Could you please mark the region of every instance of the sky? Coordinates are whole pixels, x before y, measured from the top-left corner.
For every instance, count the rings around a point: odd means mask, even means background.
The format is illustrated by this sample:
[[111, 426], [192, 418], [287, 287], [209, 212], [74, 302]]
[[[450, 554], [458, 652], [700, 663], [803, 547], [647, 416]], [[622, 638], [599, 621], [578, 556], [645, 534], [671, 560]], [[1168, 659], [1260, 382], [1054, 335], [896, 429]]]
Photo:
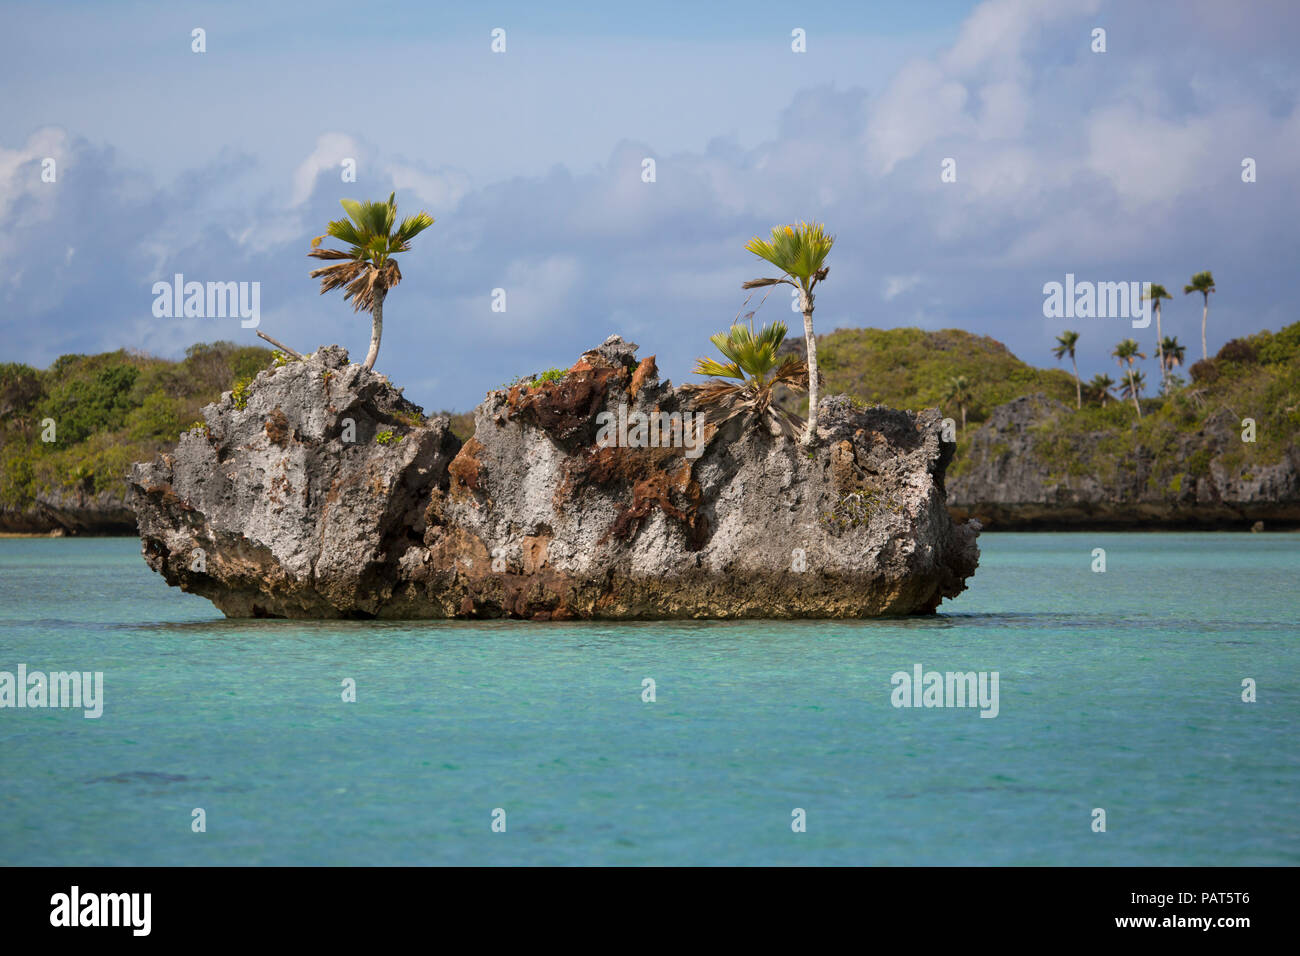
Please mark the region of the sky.
[[[0, 258], [0, 360], [46, 366], [61, 354], [128, 348], [174, 358], [200, 340], [265, 344], [237, 318], [158, 318], [153, 285], [181, 273], [187, 281], [260, 283], [260, 330], [304, 352], [335, 341], [364, 357], [370, 320], [308, 277], [310, 241], [343, 214], [338, 199], [397, 199], [399, 217], [424, 209], [437, 220], [400, 258], [404, 281], [387, 298], [378, 368], [426, 410], [467, 410], [516, 376], [565, 366], [615, 332], [656, 356], [661, 374], [680, 384], [744, 303], [741, 282], [770, 273], [743, 245], [780, 222], [821, 220], [837, 238], [814, 313], [818, 332], [857, 327], [959, 328], [998, 339], [1032, 365], [1050, 366], [1055, 336], [1078, 330], [1080, 374], [1117, 373], [1110, 351], [1128, 335], [1154, 354], [1156, 329], [1136, 330], [1126, 318], [1046, 318], [1045, 283], [1160, 281], [1175, 297], [1164, 306], [1163, 326], [1200, 358], [1201, 297], [1181, 294], [1194, 271], [1214, 270], [1208, 345], [1297, 321], [1290, 286], [1300, 247], [1299, 4], [1280, 2], [1046, 0], [808, 3], [519, 4], [170, 2], [0, 3]], [[757, 317], [802, 326], [787, 297], [774, 293]], [[355, 161], [356, 182], [343, 182], [343, 161]], [[1243, 182], [1243, 160], [1254, 160], [1255, 182]], [[505, 51], [493, 52], [493, 30], [504, 30]], [[203, 29], [205, 52], [194, 52], [194, 29]]]

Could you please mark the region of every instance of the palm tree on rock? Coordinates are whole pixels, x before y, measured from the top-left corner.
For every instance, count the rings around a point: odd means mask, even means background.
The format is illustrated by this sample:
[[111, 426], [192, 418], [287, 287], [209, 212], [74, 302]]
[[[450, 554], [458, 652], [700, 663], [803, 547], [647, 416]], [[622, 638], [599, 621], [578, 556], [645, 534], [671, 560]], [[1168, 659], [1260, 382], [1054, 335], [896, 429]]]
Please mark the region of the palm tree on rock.
[[1130, 338], [1122, 341], [1118, 344], [1111, 354], [1125, 370], [1127, 374], [1128, 384], [1127, 388], [1122, 389], [1122, 394], [1132, 398], [1139, 420], [1142, 414], [1140, 405], [1137, 399], [1137, 389], [1134, 384], [1134, 361], [1138, 358], [1145, 359], [1146, 355], [1140, 352], [1138, 343]]
[[1208, 300], [1209, 294], [1215, 291], [1215, 284], [1211, 271], [1203, 271], [1193, 275], [1190, 284], [1184, 286], [1184, 293], [1200, 292], [1203, 296], [1202, 344], [1203, 352], [1203, 360], [1208, 358], [1206, 330], [1208, 315]]
[[1157, 329], [1157, 356], [1160, 366], [1162, 386], [1166, 377], [1166, 365], [1163, 355], [1163, 335], [1161, 325], [1162, 312], [1160, 300], [1172, 298], [1163, 285], [1151, 283], [1148, 290], [1144, 293], [1143, 298], [1152, 302], [1155, 314]]
[[1059, 361], [1064, 355], [1068, 354], [1072, 362], [1076, 384], [1076, 407], [1081, 409], [1081, 385], [1078, 373], [1076, 357], [1076, 346], [1079, 336], [1077, 332], [1068, 329], [1056, 338], [1057, 345], [1053, 350], [1054, 355]]
[[807, 372], [806, 363], [796, 355], [789, 355], [778, 361], [778, 352], [788, 330], [785, 323], [777, 321], [757, 332], [743, 324], [735, 324], [726, 332], [713, 335], [709, 339], [728, 361], [722, 363], [713, 358], [699, 358], [693, 373], [715, 377], [711, 382], [685, 387], [705, 410], [706, 420], [720, 427], [732, 418], [743, 416], [747, 425], [764, 424], [772, 433], [794, 438], [803, 421], [776, 403], [777, 388], [782, 386], [796, 391], [802, 390]]
[[811, 446], [816, 440], [819, 388], [816, 343], [812, 319], [814, 308], [814, 287], [828, 276], [828, 268], [824, 263], [835, 240], [821, 224], [802, 222], [798, 224], [773, 227], [770, 241], [755, 236], [746, 245], [746, 250], [773, 264], [784, 273], [780, 278], [760, 278], [744, 283], [742, 288], [749, 289], [780, 284], [788, 284], [799, 290], [801, 310], [803, 317], [808, 373], [809, 415], [803, 438], [803, 444]]
[[326, 234], [350, 245], [346, 251], [319, 247], [324, 236], [314, 238], [309, 256], [317, 259], [345, 261], [311, 271], [310, 278], [321, 278], [321, 294], [339, 287], [345, 287], [345, 301], [352, 300], [355, 311], [372, 313], [372, 332], [368, 354], [362, 366], [371, 370], [376, 360], [382, 334], [384, 301], [388, 292], [403, 279], [395, 255], [409, 250], [411, 240], [435, 221], [423, 211], [402, 221], [394, 232], [393, 228], [396, 216], [395, 192], [384, 202], [360, 202], [345, 199], [340, 201], [349, 218], [329, 222]]

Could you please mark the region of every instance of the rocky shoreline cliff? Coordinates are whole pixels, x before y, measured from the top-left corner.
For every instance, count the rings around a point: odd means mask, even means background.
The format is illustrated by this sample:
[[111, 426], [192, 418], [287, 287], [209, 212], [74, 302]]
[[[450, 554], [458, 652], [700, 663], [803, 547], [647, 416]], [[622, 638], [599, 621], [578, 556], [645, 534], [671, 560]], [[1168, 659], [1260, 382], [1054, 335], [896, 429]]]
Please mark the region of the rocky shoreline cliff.
[[1111, 430], [1069, 430], [1066, 425], [1074, 409], [1039, 393], [995, 407], [988, 421], [972, 433], [961, 466], [948, 482], [949, 505], [955, 520], [977, 519], [991, 530], [1082, 530], [1096, 528], [1122, 530], [1289, 530], [1300, 528], [1300, 448], [1284, 447], [1276, 463], [1259, 463], [1243, 457], [1242, 418], [1225, 408], [1211, 412], [1197, 431], [1170, 435], [1164, 448], [1138, 445], [1137, 454], [1114, 455], [1105, 446], [1114, 439]]
[[648, 447], [600, 439], [601, 422], [691, 414], [688, 394], [659, 379], [653, 356], [638, 360], [635, 346], [613, 335], [554, 381], [531, 380], [491, 393], [475, 412], [475, 435], [461, 444], [443, 418], [427, 419], [382, 376], [353, 364], [338, 346], [260, 373], [239, 401], [230, 393], [203, 409], [204, 426], [184, 434], [174, 451], [133, 467], [128, 483], [147, 563], [171, 584], [207, 598], [232, 617], [391, 618], [512, 617], [537, 620], [780, 617], [856, 617], [929, 612], [964, 589], [978, 562], [977, 523], [953, 523], [946, 508], [944, 478], [955, 446], [942, 440], [939, 414], [854, 407], [845, 396], [822, 401], [820, 441], [814, 453], [739, 420], [704, 427], [698, 446]]
[[16, 534], [111, 536], [133, 536], [137, 529], [136, 516], [126, 499], [125, 487], [96, 493], [70, 489], [39, 493], [31, 506], [18, 509], [0, 507], [0, 532]]

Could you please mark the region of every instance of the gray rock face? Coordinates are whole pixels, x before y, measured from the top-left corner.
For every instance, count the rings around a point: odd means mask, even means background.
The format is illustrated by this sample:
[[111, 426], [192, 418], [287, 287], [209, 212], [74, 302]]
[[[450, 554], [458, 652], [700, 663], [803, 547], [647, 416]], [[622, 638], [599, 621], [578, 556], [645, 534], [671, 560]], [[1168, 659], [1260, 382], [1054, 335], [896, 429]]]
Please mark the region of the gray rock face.
[[1073, 413], [1068, 406], [1038, 393], [998, 406], [972, 437], [966, 466], [949, 481], [949, 505], [956, 521], [974, 518], [992, 529], [1136, 528], [1246, 528], [1263, 519], [1267, 526], [1294, 526], [1300, 522], [1300, 458], [1293, 447], [1276, 465], [1225, 465], [1225, 453], [1241, 447], [1239, 419], [1224, 409], [1208, 417], [1201, 431], [1175, 437], [1174, 446], [1158, 456], [1146, 447], [1122, 458], [1107, 448], [1108, 433], [1089, 434], [1064, 453], [1050, 448], [1053, 421]]
[[[426, 420], [381, 376], [349, 363], [336, 346], [257, 376], [241, 410], [230, 393], [203, 410], [208, 429], [188, 432], [172, 454], [134, 466], [129, 485], [147, 562], [172, 584], [207, 597], [229, 616], [441, 618], [447, 617], [618, 618], [849, 617], [928, 612], [963, 590], [978, 561], [978, 523], [955, 525], [946, 508], [944, 476], [954, 445], [941, 441], [939, 413], [854, 408], [843, 396], [822, 401], [820, 441], [814, 453], [739, 420], [693, 433], [671, 425], [694, 412], [690, 394], [659, 380], [653, 356], [638, 361], [635, 346], [613, 336], [553, 382], [526, 381], [491, 393], [475, 413], [476, 435], [461, 445], [443, 419]], [[663, 423], [664, 442], [652, 431], [637, 428], [646, 414]]]
[[23, 509], [0, 507], [0, 532], [111, 535], [130, 535], [136, 532], [136, 516], [126, 499], [125, 488], [114, 488], [95, 493], [72, 489], [61, 489], [39, 493], [33, 505]]

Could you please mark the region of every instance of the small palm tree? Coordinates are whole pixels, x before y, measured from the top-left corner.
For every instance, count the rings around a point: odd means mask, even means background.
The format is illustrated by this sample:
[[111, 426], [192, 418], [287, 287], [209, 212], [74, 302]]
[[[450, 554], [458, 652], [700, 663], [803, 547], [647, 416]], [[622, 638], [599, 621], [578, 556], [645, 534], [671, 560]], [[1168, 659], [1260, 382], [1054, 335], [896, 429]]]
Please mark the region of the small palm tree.
[[944, 396], [944, 402], [953, 402], [957, 404], [960, 412], [962, 430], [965, 431], [967, 406], [971, 403], [973, 397], [971, 385], [967, 378], [961, 374], [949, 379], [945, 387]]
[[1100, 396], [1101, 405], [1104, 407], [1107, 401], [1112, 395], [1111, 391], [1115, 384], [1114, 380], [1108, 375], [1102, 374], [1098, 374], [1093, 377], [1089, 384], [1090, 389]]
[[1138, 396], [1145, 388], [1145, 380], [1144, 373], [1140, 370], [1136, 370], [1131, 372], [1126, 382], [1121, 384], [1120, 393], [1123, 398], [1132, 398], [1136, 407]]
[[705, 408], [708, 421], [719, 426], [738, 416], [747, 416], [749, 424], [764, 423], [772, 433], [795, 438], [803, 420], [774, 402], [776, 390], [781, 386], [797, 391], [802, 390], [808, 372], [806, 363], [795, 354], [778, 361], [777, 353], [788, 332], [785, 323], [778, 321], [764, 327], [757, 335], [749, 325], [735, 324], [727, 332], [713, 335], [710, 340], [728, 361], [724, 363], [711, 358], [698, 358], [694, 374], [718, 377], [704, 384], [687, 386], [699, 405]]
[[749, 289], [786, 283], [799, 290], [807, 354], [809, 405], [809, 416], [803, 439], [804, 445], [812, 445], [816, 440], [819, 391], [816, 345], [812, 319], [814, 308], [814, 288], [829, 275], [825, 262], [834, 241], [821, 224], [802, 222], [797, 226], [791, 225], [773, 227], [771, 241], [755, 237], [746, 244], [746, 250], [775, 265], [784, 274], [779, 278], [760, 278], [744, 283], [743, 288]]
[[1161, 352], [1166, 371], [1170, 372], [1174, 368], [1184, 365], [1186, 347], [1179, 343], [1177, 336], [1163, 338], [1161, 345]]
[[401, 281], [402, 275], [394, 256], [409, 250], [411, 240], [435, 221], [423, 211], [402, 221], [395, 232], [395, 192], [385, 202], [360, 202], [345, 199], [340, 201], [349, 218], [329, 222], [326, 234], [350, 245], [346, 251], [319, 247], [324, 236], [314, 238], [309, 256], [317, 259], [346, 261], [311, 271], [310, 278], [321, 277], [321, 294], [339, 287], [346, 287], [345, 300], [352, 300], [355, 312], [365, 311], [372, 314], [372, 335], [364, 367], [371, 370], [376, 360], [382, 333], [384, 299], [389, 291]]
[[1208, 351], [1206, 335], [1206, 330], [1208, 315], [1208, 295], [1216, 290], [1211, 271], [1203, 271], [1193, 275], [1190, 284], [1184, 286], [1184, 293], [1189, 294], [1193, 292], [1202, 292], [1204, 302], [1202, 326], [1202, 337], [1203, 359], [1208, 359]]
[[1076, 407], [1081, 409], [1081, 385], [1078, 373], [1076, 357], [1076, 346], [1079, 336], [1075, 331], [1067, 330], [1057, 337], [1057, 345], [1053, 350], [1054, 355], [1059, 361], [1067, 353], [1071, 359], [1076, 383]]
[[1130, 338], [1122, 341], [1116, 347], [1111, 354], [1127, 372], [1128, 387], [1121, 390], [1125, 397], [1132, 397], [1139, 419], [1141, 418], [1141, 408], [1137, 399], [1137, 391], [1133, 384], [1134, 380], [1134, 362], [1136, 358], [1146, 359], [1146, 355], [1140, 352], [1138, 343]]
[[1167, 369], [1163, 354], [1163, 337], [1161, 325], [1162, 312], [1161, 307], [1161, 300], [1172, 298], [1163, 285], [1151, 283], [1149, 289], [1143, 294], [1143, 298], [1152, 302], [1155, 314], [1157, 329], [1157, 356], [1160, 367], [1162, 386], [1165, 380]]

